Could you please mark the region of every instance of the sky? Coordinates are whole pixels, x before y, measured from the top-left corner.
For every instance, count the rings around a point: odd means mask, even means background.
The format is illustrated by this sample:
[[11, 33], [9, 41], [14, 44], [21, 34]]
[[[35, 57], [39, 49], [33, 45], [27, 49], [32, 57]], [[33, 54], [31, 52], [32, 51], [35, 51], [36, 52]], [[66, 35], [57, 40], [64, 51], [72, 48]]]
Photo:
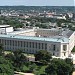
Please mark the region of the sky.
[[0, 0], [0, 6], [5, 6], [6, 5], [11, 6], [18, 5], [31, 6], [74, 6], [74, 4], [75, 0]]

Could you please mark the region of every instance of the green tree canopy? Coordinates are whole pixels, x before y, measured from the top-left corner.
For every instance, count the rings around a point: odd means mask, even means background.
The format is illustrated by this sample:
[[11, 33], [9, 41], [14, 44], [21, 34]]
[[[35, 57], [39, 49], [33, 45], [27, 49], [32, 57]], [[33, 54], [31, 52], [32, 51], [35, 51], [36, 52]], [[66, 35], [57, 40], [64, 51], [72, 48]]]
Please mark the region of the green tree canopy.
[[4, 53], [3, 45], [1, 43], [0, 45], [0, 55], [1, 57]]
[[17, 50], [13, 52], [9, 54], [8, 54], [4, 57], [7, 57], [5, 58], [11, 61], [12, 65], [13, 65], [15, 70], [22, 68], [20, 67], [24, 65], [27, 60], [26, 56], [23, 54], [21, 50]]
[[68, 62], [68, 64], [64, 61], [66, 60], [58, 59], [53, 59], [51, 63], [49, 65], [45, 70], [45, 72], [49, 75], [70, 75], [72, 73], [73, 69], [72, 64], [71, 66]]
[[14, 65], [15, 67], [19, 67], [19, 68], [27, 61], [26, 57], [22, 52], [21, 50], [17, 50], [13, 52], [14, 56], [15, 56], [14, 61]]
[[56, 71], [57, 69], [57, 65], [54, 63], [50, 64], [45, 70], [45, 71], [47, 74], [48, 75], [57, 75]]
[[14, 72], [12, 64], [7, 60], [3, 57], [1, 55], [0, 57], [0, 75], [14, 75]]
[[51, 53], [46, 51], [47, 50], [42, 50], [38, 51], [35, 55], [35, 60], [38, 61], [45, 63], [50, 62], [50, 60], [52, 57]]

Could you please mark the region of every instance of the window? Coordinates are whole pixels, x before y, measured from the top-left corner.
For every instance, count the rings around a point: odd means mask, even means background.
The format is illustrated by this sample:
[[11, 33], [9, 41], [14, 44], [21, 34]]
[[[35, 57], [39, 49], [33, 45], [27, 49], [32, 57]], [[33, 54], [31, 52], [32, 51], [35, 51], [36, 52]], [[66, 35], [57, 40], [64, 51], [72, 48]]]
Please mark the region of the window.
[[21, 41], [17, 41], [17, 46], [21, 47]]
[[26, 43], [25, 45], [26, 42], [24, 42], [24, 47], [26, 47]]
[[21, 45], [22, 48], [22, 41], [20, 41]]
[[37, 49], [37, 43], [36, 41], [35, 46]]
[[31, 48], [31, 41], [29, 44], [30, 46], [29, 47]]
[[64, 57], [66, 55], [64, 52]]
[[40, 42], [39, 44], [39, 50], [40, 48]]
[[47, 44], [45, 44], [45, 51], [47, 48]]
[[42, 44], [42, 50], [43, 48], [43, 42]]
[[66, 51], [67, 49], [67, 45], [63, 45], [63, 50]]
[[34, 41], [33, 43], [33, 49], [34, 47]]
[[55, 52], [56, 47], [57, 46], [53, 45], [53, 49]]
[[[10, 47], [12, 45], [12, 41], [10, 39]], [[17, 42], [16, 41], [16, 43], [17, 43]]]
[[26, 47], [28, 47], [28, 42], [26, 42]]
[[10, 40], [7, 40], [7, 45], [10, 45]]
[[5, 39], [5, 41], [5, 46], [7, 43]]
[[14, 40], [12, 42], [14, 47]]
[[0, 38], [0, 42], [1, 44], [1, 40]]
[[15, 41], [15, 46], [17, 46], [17, 41]]

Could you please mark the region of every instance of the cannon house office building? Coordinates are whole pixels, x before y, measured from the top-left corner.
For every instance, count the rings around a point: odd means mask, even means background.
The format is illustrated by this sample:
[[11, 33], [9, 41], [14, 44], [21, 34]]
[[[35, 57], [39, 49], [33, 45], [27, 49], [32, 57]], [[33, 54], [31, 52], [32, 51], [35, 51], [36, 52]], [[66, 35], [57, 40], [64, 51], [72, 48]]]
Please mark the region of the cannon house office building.
[[29, 29], [19, 29], [15, 31], [12, 30], [12, 32], [8, 32], [5, 34], [0, 34], [0, 43], [3, 44], [4, 49], [7, 50], [13, 50], [11, 51], [19, 50], [23, 50], [23, 52], [30, 53], [35, 53], [40, 50], [47, 50], [47, 51], [52, 53], [53, 56], [64, 58], [68, 57], [71, 53], [71, 51], [75, 45], [75, 32], [72, 31], [68, 29], [60, 29], [58, 28], [54, 29], [56, 28], [48, 29], [42, 29], [34, 27], [35, 28]]

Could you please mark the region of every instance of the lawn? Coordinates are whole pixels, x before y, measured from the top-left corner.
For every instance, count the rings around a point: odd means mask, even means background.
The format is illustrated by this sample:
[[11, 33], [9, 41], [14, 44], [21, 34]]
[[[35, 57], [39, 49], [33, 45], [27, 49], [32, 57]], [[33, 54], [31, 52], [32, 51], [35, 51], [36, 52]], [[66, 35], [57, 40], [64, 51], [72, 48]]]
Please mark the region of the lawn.
[[38, 75], [43, 74], [45, 74], [45, 68], [48, 66], [41, 66], [41, 67], [38, 72]]

